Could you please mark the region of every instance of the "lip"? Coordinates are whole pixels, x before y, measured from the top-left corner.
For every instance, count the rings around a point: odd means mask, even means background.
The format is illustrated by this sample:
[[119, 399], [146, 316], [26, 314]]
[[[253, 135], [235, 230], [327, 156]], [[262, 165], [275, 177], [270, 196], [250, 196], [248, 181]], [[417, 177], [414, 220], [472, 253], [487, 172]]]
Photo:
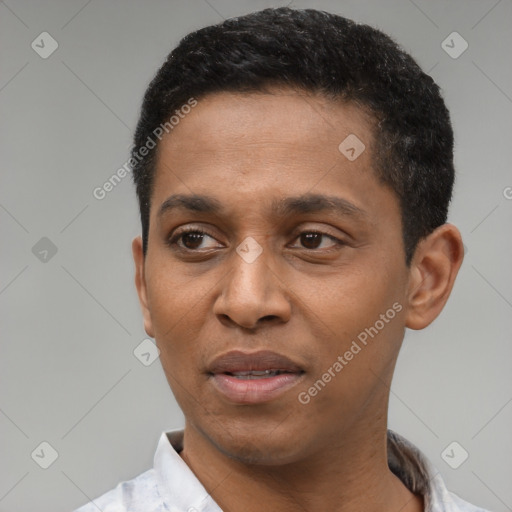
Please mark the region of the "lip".
[[238, 350], [232, 350], [217, 357], [208, 365], [207, 369], [208, 373], [214, 374], [225, 373], [232, 373], [242, 371], [263, 371], [269, 369], [286, 371], [291, 373], [302, 372], [302, 368], [288, 357], [272, 351], [264, 350], [253, 352], [245, 352]]
[[[208, 367], [207, 371], [210, 377], [210, 381], [217, 391], [230, 401], [239, 404], [254, 404], [267, 402], [277, 398], [299, 382], [302, 378], [304, 371], [300, 366], [284, 355], [269, 351], [261, 351], [250, 353], [239, 351], [231, 351], [216, 357]], [[232, 375], [233, 373], [251, 371], [264, 371], [266, 370], [278, 370], [282, 373], [273, 376], [250, 379], [242, 379]]]

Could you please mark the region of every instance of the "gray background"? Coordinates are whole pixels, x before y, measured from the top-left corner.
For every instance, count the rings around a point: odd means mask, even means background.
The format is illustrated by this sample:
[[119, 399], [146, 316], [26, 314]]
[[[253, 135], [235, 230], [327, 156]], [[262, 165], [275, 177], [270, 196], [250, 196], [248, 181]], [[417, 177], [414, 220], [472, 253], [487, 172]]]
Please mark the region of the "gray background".
[[[289, 2], [248, 1], [49, 1], [7, 0], [0, 3], [0, 97], [2, 186], [0, 193], [2, 252], [0, 295], [2, 340], [0, 404], [0, 511], [66, 512], [149, 468], [160, 432], [183, 425], [183, 418], [172, 397], [158, 360], [147, 368], [132, 353], [145, 337], [134, 287], [130, 242], [139, 232], [138, 213], [130, 175], [100, 202], [91, 194], [125, 163], [144, 88], [171, 49], [187, 32], [235, 15]], [[510, 53], [512, 46], [512, 2], [508, 0], [455, 1], [383, 0], [294, 2], [292, 6], [322, 8], [379, 27], [399, 41], [440, 84], [452, 114], [456, 138], [457, 183], [450, 219], [460, 227], [468, 251], [450, 302], [436, 323], [422, 332], [407, 332], [391, 392], [390, 426], [418, 445], [441, 471], [449, 488], [469, 501], [497, 512], [512, 510], [512, 376], [512, 288], [511, 284], [512, 210], [512, 80]], [[455, 440], [470, 454], [458, 469], [452, 469], [440, 455]], [[469, 48], [455, 60], [440, 45], [455, 30], [469, 43]], [[45, 60], [30, 45], [46, 30], [60, 46]], [[51, 455], [43, 440], [55, 449], [59, 456], [47, 470], [38, 465]], [[48, 243], [49, 238], [58, 251], [53, 255]]]

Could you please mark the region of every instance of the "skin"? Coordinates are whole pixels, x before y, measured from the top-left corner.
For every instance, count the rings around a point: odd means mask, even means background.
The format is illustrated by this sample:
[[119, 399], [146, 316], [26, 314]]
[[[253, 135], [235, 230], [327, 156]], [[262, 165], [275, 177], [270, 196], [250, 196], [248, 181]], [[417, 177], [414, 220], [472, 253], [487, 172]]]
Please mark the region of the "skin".
[[[393, 191], [379, 182], [372, 169], [372, 121], [359, 107], [288, 89], [275, 89], [267, 93], [241, 94], [223, 92], [204, 97], [160, 144], [151, 208], [148, 252], [144, 257], [140, 236], [133, 241], [137, 288], [147, 334], [156, 339], [165, 374], [186, 419], [183, 458], [224, 512], [274, 510], [285, 511], [423, 511], [423, 499], [411, 493], [388, 468], [386, 448], [387, 411], [390, 385], [405, 328], [423, 329], [437, 317], [448, 298], [463, 257], [461, 236], [455, 227], [446, 223], [420, 242], [410, 267], [405, 264], [399, 203]], [[272, 401], [254, 405], [233, 404], [215, 389], [204, 369], [213, 358], [234, 349], [246, 351], [274, 350], [288, 357], [306, 370], [298, 384]], [[298, 401], [298, 393], [308, 390], [366, 328], [372, 326], [396, 302], [403, 308], [306, 406]], [[352, 203], [360, 212], [326, 210], [280, 215], [271, 208], [273, 201], [310, 194], [333, 196]], [[223, 208], [215, 213], [176, 208], [159, 215], [160, 206], [173, 194], [202, 194], [216, 199]], [[367, 149], [351, 163], [337, 148], [351, 132], [363, 141]], [[246, 237], [254, 237], [263, 251], [252, 264], [243, 260], [235, 250]], [[167, 240], [184, 228], [207, 230], [208, 235], [178, 237], [170, 246]], [[314, 230], [325, 235], [300, 235]]]

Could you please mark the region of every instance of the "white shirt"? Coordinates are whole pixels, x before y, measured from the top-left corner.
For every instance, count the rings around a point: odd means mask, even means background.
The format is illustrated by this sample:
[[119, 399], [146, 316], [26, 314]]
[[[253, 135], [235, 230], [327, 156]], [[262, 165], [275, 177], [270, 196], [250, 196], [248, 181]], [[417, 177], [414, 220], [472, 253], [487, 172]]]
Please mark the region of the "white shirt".
[[[183, 448], [183, 429], [167, 432], [162, 432], [154, 458], [154, 467], [131, 480], [119, 483], [115, 488], [89, 503], [74, 511], [76, 512], [223, 512], [208, 493], [189, 467], [178, 454]], [[426, 512], [489, 512], [465, 501], [447, 490], [440, 474], [430, 461], [411, 443], [393, 431], [388, 430], [388, 464], [390, 468], [413, 493], [423, 495]]]

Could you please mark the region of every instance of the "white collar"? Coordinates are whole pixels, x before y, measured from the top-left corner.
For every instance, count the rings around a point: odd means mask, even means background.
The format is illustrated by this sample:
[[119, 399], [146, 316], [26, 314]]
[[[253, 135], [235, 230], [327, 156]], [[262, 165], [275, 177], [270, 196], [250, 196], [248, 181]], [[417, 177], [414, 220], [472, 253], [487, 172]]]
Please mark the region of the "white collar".
[[[158, 491], [164, 503], [171, 507], [170, 512], [223, 512], [209, 494], [193, 472], [179, 455], [183, 448], [183, 430], [178, 429], [162, 433], [154, 458], [154, 467]], [[461, 510], [452, 499], [454, 495], [447, 490], [439, 472], [417, 447], [395, 432], [388, 430], [388, 464], [393, 471], [413, 493], [424, 495], [425, 512], [443, 510], [441, 511]]]
[[222, 512], [222, 509], [214, 501], [189, 467], [178, 454], [183, 448], [183, 430], [174, 430], [162, 433], [154, 458], [154, 466], [159, 493], [166, 504], [173, 504], [178, 511], [196, 512]]

